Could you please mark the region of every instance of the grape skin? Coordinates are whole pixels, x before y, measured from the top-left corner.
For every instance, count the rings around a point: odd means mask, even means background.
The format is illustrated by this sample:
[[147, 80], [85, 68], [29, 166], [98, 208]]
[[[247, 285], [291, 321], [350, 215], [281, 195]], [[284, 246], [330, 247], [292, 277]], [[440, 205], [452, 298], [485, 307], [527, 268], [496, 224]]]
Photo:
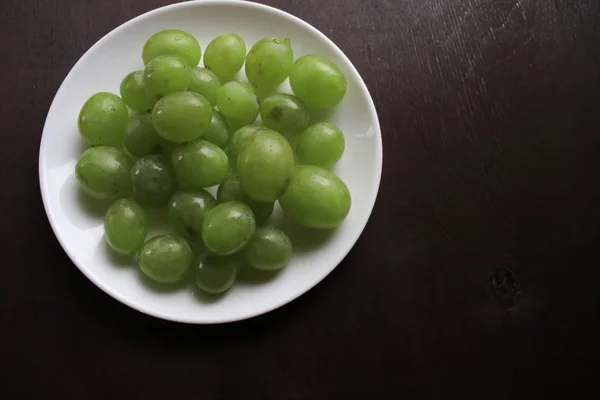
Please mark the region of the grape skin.
[[136, 114], [130, 117], [127, 128], [124, 142], [126, 150], [134, 156], [141, 157], [151, 154], [159, 154], [169, 149], [170, 143], [156, 133], [152, 121], [152, 116], [148, 113]]
[[331, 62], [321, 57], [313, 55], [308, 55], [296, 60], [290, 72], [289, 79], [290, 85], [295, 95], [302, 99], [309, 108], [316, 109], [325, 109], [332, 108], [339, 104], [345, 95], [347, 88], [346, 78], [338, 67]]
[[129, 173], [132, 164], [130, 158], [122, 151], [116, 148], [107, 146], [99, 146], [90, 148], [83, 153], [77, 163], [75, 170], [76, 179], [84, 192], [97, 199], [116, 199], [127, 196], [131, 191], [131, 183], [129, 179]]
[[330, 171], [316, 166], [304, 165], [295, 166], [294, 173], [286, 191], [279, 200], [285, 216], [298, 224], [309, 228], [324, 229], [334, 228], [341, 224], [348, 214], [351, 206], [351, 198], [349, 190], [342, 180]]
[[259, 113], [259, 107], [258, 100], [254, 91], [249, 85], [238, 82], [229, 82], [218, 88], [216, 104], [219, 110], [226, 118], [240, 125], [244, 125], [251, 124], [255, 120]]
[[166, 234], [153, 237], [146, 242], [140, 251], [139, 258], [139, 267], [144, 274], [151, 279], [159, 283], [174, 283], [180, 281], [191, 267], [193, 256], [191, 248], [187, 241], [179, 235]]
[[120, 93], [123, 100], [127, 106], [137, 112], [151, 112], [156, 101], [151, 100], [146, 91], [144, 86], [143, 79], [144, 71], [134, 71], [127, 75], [123, 80], [120, 86]]
[[165, 54], [167, 55], [161, 55], [151, 60], [146, 66], [143, 76], [143, 83], [147, 94], [152, 101], [156, 102], [166, 95], [183, 91], [187, 91], [192, 81], [192, 76], [189, 64], [182, 58], [175, 55]]
[[294, 57], [290, 39], [270, 38], [263, 38], [253, 45], [246, 58], [245, 71], [249, 81], [261, 91], [266, 91], [274, 88], [282, 83], [288, 76], [294, 62]]
[[229, 170], [229, 162], [226, 153], [218, 146], [210, 142], [199, 139], [178, 148], [172, 153], [171, 160], [174, 167], [178, 183], [181, 188], [190, 189], [200, 189], [213, 186], [222, 182], [225, 178]]
[[181, 57], [192, 67], [198, 66], [201, 56], [201, 49], [199, 44], [195, 38], [190, 34], [181, 30], [169, 29], [158, 32], [148, 39], [144, 46], [142, 53], [142, 57], [145, 65], [157, 57], [163, 55], [175, 55]]
[[292, 244], [289, 238], [284, 232], [277, 228], [272, 226], [265, 226], [257, 229], [253, 238], [244, 251], [244, 259], [252, 266], [257, 269], [270, 271], [284, 268], [289, 262], [292, 256]]
[[235, 34], [230, 33], [218, 36], [210, 42], [206, 49], [204, 56], [204, 65], [218, 76], [221, 81], [226, 81], [232, 78], [242, 67], [244, 63], [246, 55], [246, 45], [242, 38]]
[[104, 225], [106, 241], [115, 252], [126, 255], [131, 255], [138, 251], [144, 243], [147, 232], [147, 220], [144, 211], [138, 204], [131, 200], [127, 199], [121, 199], [113, 203], [110, 207], [105, 216]]
[[237, 255], [229, 256], [219, 256], [213, 255], [199, 262], [196, 268], [196, 285], [202, 290], [210, 294], [221, 294], [229, 290], [236, 280], [238, 270], [242, 264], [242, 260]]
[[203, 189], [192, 191], [181, 191], [175, 192], [168, 202], [168, 218], [175, 230], [187, 239], [194, 244], [201, 244], [201, 239], [202, 225], [208, 212], [218, 204], [211, 194]]
[[195, 92], [205, 97], [210, 102], [212, 106], [216, 106], [216, 97], [218, 89], [221, 85], [221, 81], [216, 74], [206, 68], [194, 68], [192, 71], [192, 80], [189, 87], [189, 91]]
[[275, 131], [265, 129], [259, 131], [248, 139], [243, 145], [237, 160], [237, 170], [243, 190], [252, 200], [267, 202], [275, 202], [284, 191], [294, 168], [294, 158], [292, 150], [286, 139]]
[[89, 146], [109, 146], [120, 147], [123, 142], [126, 127], [128, 119], [128, 113], [126, 105], [120, 97], [111, 93], [101, 92], [93, 95], [85, 102], [79, 114], [78, 121], [78, 126], [81, 137]]
[[315, 165], [325, 168], [329, 168], [338, 162], [342, 156], [345, 148], [345, 142], [344, 135], [338, 127], [332, 124], [326, 123], [318, 123], [311, 126], [302, 133], [299, 138], [296, 151], [297, 159], [300, 164]]
[[135, 199], [141, 204], [148, 207], [160, 207], [166, 205], [169, 199], [176, 189], [176, 184], [175, 175], [172, 167], [166, 157], [158, 155], [149, 155], [139, 159], [134, 165], [130, 174]]
[[206, 98], [194, 92], [185, 91], [171, 94], [158, 101], [153, 110], [152, 115], [153, 126], [158, 134], [167, 140], [174, 143], [184, 143], [199, 138], [210, 125], [212, 117], [212, 107]]
[[256, 228], [254, 216], [250, 208], [241, 202], [233, 201], [220, 204], [211, 210], [206, 216], [203, 224], [202, 237], [204, 243], [208, 249], [216, 254], [224, 256], [234, 254], [243, 248], [251, 238]]
[[212, 117], [210, 125], [202, 135], [202, 139], [210, 142], [218, 146], [223, 149], [226, 148], [229, 141], [229, 130], [228, 125], [225, 118], [219, 111], [213, 110], [212, 113]]
[[302, 100], [292, 95], [281, 93], [276, 93], [264, 99], [260, 108], [260, 115], [265, 126], [280, 133], [285, 134], [297, 135], [303, 132], [308, 127], [310, 118], [307, 108]]
[[257, 225], [260, 225], [267, 221], [274, 211], [274, 202], [264, 202], [256, 201], [248, 197], [242, 189], [240, 182], [239, 177], [231, 173], [219, 186], [217, 193], [217, 201], [221, 203], [229, 201], [239, 201], [249, 206], [253, 211]]

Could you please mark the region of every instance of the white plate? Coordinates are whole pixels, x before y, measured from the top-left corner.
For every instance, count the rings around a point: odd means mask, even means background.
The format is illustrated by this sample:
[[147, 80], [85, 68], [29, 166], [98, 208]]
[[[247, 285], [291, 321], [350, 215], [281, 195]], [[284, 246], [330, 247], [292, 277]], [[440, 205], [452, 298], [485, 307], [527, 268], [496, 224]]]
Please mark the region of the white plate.
[[[47, 215], [58, 240], [77, 267], [93, 282], [112, 297], [137, 310], [160, 318], [187, 323], [219, 323], [245, 319], [265, 313], [286, 304], [312, 288], [333, 270], [352, 248], [366, 225], [376, 199], [382, 168], [382, 141], [377, 115], [368, 90], [355, 68], [338, 47], [320, 32], [305, 22], [289, 14], [267, 6], [241, 1], [222, 0], [179, 3], [149, 12], [120, 26], [98, 41], [74, 66], [57, 92], [48, 114], [40, 146], [39, 170], [41, 191]], [[88, 97], [99, 91], [110, 91], [118, 94], [120, 81], [128, 73], [142, 68], [141, 51], [146, 40], [157, 31], [169, 28], [182, 29], [196, 36], [204, 50], [212, 38], [220, 34], [234, 32], [240, 35], [249, 47], [262, 37], [290, 37], [296, 58], [312, 52], [335, 62], [346, 75], [348, 82], [347, 94], [342, 102], [328, 117], [329, 121], [338, 125], [346, 135], [346, 152], [334, 170], [346, 183], [350, 190], [353, 204], [349, 216], [342, 226], [330, 235], [317, 234], [302, 238], [291, 233], [296, 250], [291, 264], [273, 279], [262, 282], [239, 281], [227, 294], [216, 300], [207, 299], [190, 285], [162, 288], [149, 283], [137, 269], [108, 251], [103, 238], [103, 215], [107, 205], [87, 199], [78, 189], [74, 176], [76, 161], [84, 148], [78, 135], [77, 118], [80, 108]], [[284, 90], [289, 91], [289, 86], [285, 83]]]

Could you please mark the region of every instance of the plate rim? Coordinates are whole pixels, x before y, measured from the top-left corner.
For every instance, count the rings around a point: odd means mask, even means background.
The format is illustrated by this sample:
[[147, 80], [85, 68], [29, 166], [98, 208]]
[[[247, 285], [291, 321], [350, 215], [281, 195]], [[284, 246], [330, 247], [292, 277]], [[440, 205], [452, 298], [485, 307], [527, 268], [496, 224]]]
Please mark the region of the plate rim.
[[[229, 0], [195, 0], [164, 6], [148, 11], [124, 22], [97, 40], [75, 63], [64, 78], [54, 96], [45, 119], [41, 137], [38, 158], [38, 170], [40, 190], [45, 212], [55, 237], [70, 260], [88, 280], [105, 293], [121, 303], [141, 313], [157, 318], [177, 323], [208, 325], [234, 322], [253, 318], [270, 312], [286, 305], [300, 297], [312, 289], [325, 279], [343, 260], [351, 251], [362, 234], [372, 215], [379, 192], [382, 174], [383, 162], [383, 145], [379, 118], [371, 95], [362, 77], [352, 62], [338, 46], [323, 33], [311, 24], [292, 14], [274, 7], [249, 1]], [[57, 220], [49, 205], [46, 184], [47, 180], [44, 165], [45, 144], [48, 139], [46, 133], [49, 118], [57, 106], [56, 100], [58, 96], [64, 90], [64, 85], [78, 65], [93, 53], [94, 49], [126, 27], [139, 21], [170, 10], [181, 8], [209, 6], [212, 5], [227, 5], [252, 8], [271, 13], [297, 24], [310, 31], [326, 44], [342, 59], [349, 65], [350, 72], [357, 82], [359, 88], [367, 100], [369, 111], [375, 117], [373, 126], [376, 143], [375, 149], [376, 169], [373, 179], [372, 195], [368, 204], [369, 212], [364, 222], [360, 223], [353, 238], [348, 241], [348, 250], [342, 252], [341, 256], [331, 263], [332, 267], [326, 269], [310, 284], [290, 296], [284, 297], [275, 301], [267, 307], [237, 316], [220, 318], [202, 319], [202, 313], [197, 319], [173, 316], [166, 312], [151, 309], [143, 304], [116, 292], [108, 285], [104, 283], [88, 268], [82, 265], [75, 255], [69, 250], [65, 238], [61, 235]]]

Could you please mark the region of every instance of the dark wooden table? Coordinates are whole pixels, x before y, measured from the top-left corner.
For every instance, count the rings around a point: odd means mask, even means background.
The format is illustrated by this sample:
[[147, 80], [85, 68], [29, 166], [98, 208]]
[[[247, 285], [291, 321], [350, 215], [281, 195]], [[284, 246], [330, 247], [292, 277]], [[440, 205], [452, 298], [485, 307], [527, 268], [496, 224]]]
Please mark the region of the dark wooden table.
[[375, 211], [359, 242], [335, 272], [308, 294], [280, 310], [249, 321], [221, 326], [187, 326], [154, 319], [127, 308], [100, 291], [77, 270], [57, 243], [44, 214], [37, 181], [38, 146], [46, 113], [62, 80], [83, 52], [108, 31], [138, 14], [170, 2], [165, 0], [3, 0], [0, 6], [1, 183], [0, 350], [0, 399], [107, 399], [323, 399], [475, 398], [480, 399], [539, 398], [558, 392], [596, 391], [599, 368], [600, 244], [600, 2], [596, 0], [273, 0], [265, 2], [297, 15], [325, 32], [344, 50], [366, 80], [380, 115], [384, 146], [384, 175]]

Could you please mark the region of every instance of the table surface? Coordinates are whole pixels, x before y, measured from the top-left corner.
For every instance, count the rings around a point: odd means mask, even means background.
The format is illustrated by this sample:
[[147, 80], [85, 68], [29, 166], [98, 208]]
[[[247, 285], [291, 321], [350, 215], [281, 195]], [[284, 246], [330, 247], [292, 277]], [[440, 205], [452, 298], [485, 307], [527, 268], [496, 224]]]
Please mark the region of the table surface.
[[600, 164], [600, 3], [596, 0], [278, 0], [264, 1], [308, 21], [331, 37], [350, 58], [364, 78], [379, 112], [385, 152], [382, 185], [372, 217], [358, 243], [338, 268], [316, 288], [284, 308], [252, 320], [221, 326], [187, 326], [154, 319], [127, 308], [100, 291], [77, 270], [58, 244], [44, 214], [37, 180], [38, 147], [47, 110], [59, 85], [78, 58], [105, 33], [138, 14], [170, 2], [165, 0], [3, 0], [0, 10], [0, 92], [2, 96], [0, 171], [4, 192], [0, 197], [3, 266], [0, 283], [0, 398], [104, 399], [112, 396], [134, 398], [262, 399], [415, 398], [470, 398], [503, 399], [596, 388], [594, 379], [600, 366], [599, 289], [600, 190], [596, 179]]

